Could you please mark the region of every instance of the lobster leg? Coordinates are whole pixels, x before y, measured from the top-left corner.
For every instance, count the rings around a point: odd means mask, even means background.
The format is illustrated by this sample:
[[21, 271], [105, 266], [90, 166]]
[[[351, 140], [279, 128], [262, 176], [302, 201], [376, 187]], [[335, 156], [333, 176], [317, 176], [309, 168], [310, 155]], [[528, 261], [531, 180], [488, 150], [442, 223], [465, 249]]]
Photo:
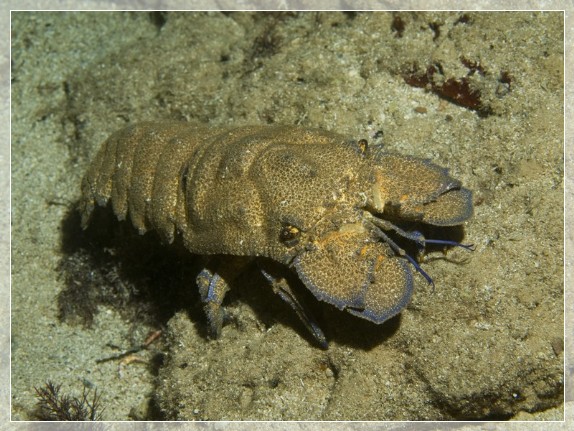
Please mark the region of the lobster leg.
[[251, 260], [250, 258], [238, 257], [233, 258], [221, 259], [217, 256], [207, 257], [203, 269], [195, 279], [199, 289], [201, 299], [204, 305], [204, 311], [208, 320], [208, 333], [210, 338], [217, 339], [221, 334], [222, 327], [226, 319], [225, 309], [222, 305], [224, 298], [230, 287], [230, 283], [244, 270]]
[[290, 305], [304, 325], [321, 347], [321, 348], [326, 349], [328, 348], [328, 342], [323, 332], [314, 320], [303, 307], [299, 301], [285, 278], [283, 277], [273, 275], [265, 269], [260, 267], [261, 272], [271, 285], [275, 293], [288, 304]]
[[204, 310], [208, 320], [208, 333], [211, 338], [219, 338], [223, 324], [225, 313], [222, 306], [222, 302], [229, 288], [228, 284], [218, 273], [205, 268], [199, 274], [196, 279], [202, 301], [204, 305]]

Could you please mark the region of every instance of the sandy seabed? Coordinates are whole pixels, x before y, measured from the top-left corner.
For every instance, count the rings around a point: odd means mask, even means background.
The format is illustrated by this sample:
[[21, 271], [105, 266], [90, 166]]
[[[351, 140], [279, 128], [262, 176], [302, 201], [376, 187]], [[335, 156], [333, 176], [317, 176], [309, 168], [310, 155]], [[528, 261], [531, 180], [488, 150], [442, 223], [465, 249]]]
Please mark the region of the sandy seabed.
[[[64, 392], [79, 394], [84, 385], [101, 390], [105, 420], [156, 419], [191, 420], [476, 420], [519, 419], [559, 420], [563, 417], [564, 355], [563, 329], [564, 91], [563, 13], [559, 12], [281, 13], [13, 12], [12, 21], [12, 420], [34, 420], [35, 391], [48, 380], [62, 383]], [[207, 339], [194, 285], [188, 285], [191, 308], [165, 316], [155, 303], [145, 309], [157, 315], [125, 314], [130, 305], [118, 300], [100, 304], [89, 328], [72, 318], [62, 322], [62, 292], [69, 291], [71, 276], [61, 262], [81, 261], [93, 238], [79, 230], [73, 207], [79, 196], [79, 184], [90, 160], [106, 136], [127, 124], [147, 119], [188, 121], [211, 125], [288, 124], [322, 128], [380, 144], [390, 151], [427, 158], [445, 167], [474, 192], [475, 215], [465, 226], [465, 240], [477, 246], [472, 255], [462, 249], [428, 254], [423, 266], [436, 282], [435, 292], [417, 275], [415, 297], [399, 318], [380, 327], [339, 312], [326, 304], [312, 305], [331, 344], [327, 351], [317, 348], [288, 308], [256, 277], [244, 276], [226, 307], [233, 319], [216, 342]], [[154, 347], [139, 354], [147, 362], [120, 366], [119, 361], [95, 362], [118, 353], [110, 345], [127, 349], [163, 324], [164, 336]], [[143, 283], [154, 288], [149, 278], [126, 276], [118, 284]], [[110, 269], [132, 266], [133, 260], [119, 257]], [[142, 256], [158, 252], [145, 240]], [[448, 82], [457, 84], [457, 94], [444, 90]], [[110, 270], [89, 266], [85, 271], [105, 272]]]

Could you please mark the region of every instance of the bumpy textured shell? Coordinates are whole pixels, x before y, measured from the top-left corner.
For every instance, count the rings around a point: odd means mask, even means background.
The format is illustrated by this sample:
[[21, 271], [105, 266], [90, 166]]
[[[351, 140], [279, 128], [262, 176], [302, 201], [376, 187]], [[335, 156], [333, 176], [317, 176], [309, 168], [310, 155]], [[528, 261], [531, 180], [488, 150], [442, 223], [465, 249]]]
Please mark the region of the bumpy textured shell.
[[[407, 232], [398, 227], [404, 222], [417, 222], [443, 226], [460, 225], [472, 215], [472, 194], [444, 169], [425, 160], [369, 150], [365, 142], [351, 140], [331, 132], [287, 126], [253, 126], [238, 128], [211, 128], [180, 123], [149, 122], [131, 126], [114, 134], [104, 143], [83, 180], [80, 207], [84, 228], [96, 204], [104, 206], [110, 201], [119, 220], [128, 217], [141, 234], [152, 228], [169, 244], [179, 234], [189, 252], [204, 255], [228, 255], [270, 258], [293, 269], [316, 297], [378, 324], [397, 314], [409, 301], [414, 288], [409, 262], [430, 281], [428, 276], [388, 235], [399, 235], [424, 247], [426, 241], [416, 232]], [[214, 334], [219, 334], [222, 320], [219, 306], [227, 289], [226, 277], [206, 268], [197, 279]], [[262, 271], [274, 288], [296, 311], [318, 340], [323, 343], [322, 332], [305, 315], [289, 287], [262, 265]]]
[[292, 224], [305, 231], [311, 228], [340, 197], [340, 193], [361, 169], [363, 162], [342, 136], [329, 132], [292, 127], [276, 127], [256, 126], [230, 129], [193, 126], [182, 123], [149, 123], [138, 124], [116, 132], [105, 142], [83, 180], [81, 209], [83, 226], [87, 225], [94, 203], [104, 206], [110, 199], [115, 213], [121, 221], [129, 215], [133, 225], [142, 233], [155, 228], [167, 242], [172, 243], [176, 230], [183, 234], [187, 249], [197, 254], [222, 254], [271, 257], [282, 261], [287, 249], [278, 236], [283, 225]]

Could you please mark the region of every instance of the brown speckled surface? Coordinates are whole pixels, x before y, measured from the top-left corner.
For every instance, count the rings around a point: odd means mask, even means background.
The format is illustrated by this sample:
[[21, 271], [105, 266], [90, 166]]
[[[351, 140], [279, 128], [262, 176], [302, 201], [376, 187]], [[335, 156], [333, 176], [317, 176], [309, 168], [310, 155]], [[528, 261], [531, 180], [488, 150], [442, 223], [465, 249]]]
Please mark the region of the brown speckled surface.
[[[494, 419], [559, 407], [534, 417], [553, 420], [561, 418], [563, 243], [562, 15], [558, 13], [465, 13], [403, 14], [404, 29], [398, 38], [391, 14], [291, 14], [266, 17], [238, 14], [168, 14], [163, 26], [146, 14], [24, 14], [13, 20], [12, 153], [12, 419], [26, 420], [34, 403], [33, 388], [49, 378], [63, 382], [67, 390], [78, 391], [84, 379], [104, 390], [105, 419], [127, 420], [129, 412], [157, 392], [161, 404], [175, 406], [169, 413], [180, 419], [317, 419], [387, 420], [471, 418]], [[146, 366], [130, 365], [118, 379], [116, 362], [96, 364], [94, 360], [111, 354], [106, 342], [125, 346], [144, 337], [147, 327], [124, 320], [112, 306], [101, 309], [91, 330], [58, 322], [56, 296], [65, 286], [54, 270], [61, 257], [59, 227], [71, 203], [79, 197], [79, 182], [89, 158], [104, 138], [123, 124], [146, 119], [183, 119], [219, 125], [274, 122], [325, 128], [354, 136], [380, 140], [391, 150], [429, 158], [446, 166], [475, 192], [476, 216], [466, 225], [466, 236], [478, 246], [470, 257], [459, 251], [427, 255], [426, 269], [438, 285], [434, 293], [419, 279], [413, 301], [397, 323], [383, 329], [362, 324], [329, 310], [319, 311], [332, 342], [329, 352], [318, 350], [305, 339], [301, 329], [268, 294], [260, 295], [261, 286], [241, 291], [228, 306], [235, 319], [216, 343], [205, 340], [201, 317], [178, 312], [170, 322], [163, 346], [170, 358], [160, 373], [158, 387]], [[404, 82], [415, 63], [424, 71], [425, 65], [441, 65], [437, 83], [466, 76], [488, 110], [478, 113]], [[477, 61], [485, 72], [470, 70]]]

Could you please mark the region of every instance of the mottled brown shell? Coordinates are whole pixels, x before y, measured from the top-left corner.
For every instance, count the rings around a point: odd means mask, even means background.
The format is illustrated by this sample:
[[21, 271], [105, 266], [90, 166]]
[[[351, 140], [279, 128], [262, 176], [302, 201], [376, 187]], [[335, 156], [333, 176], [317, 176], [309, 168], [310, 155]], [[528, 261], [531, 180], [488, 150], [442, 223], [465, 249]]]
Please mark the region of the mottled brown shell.
[[[119, 220], [129, 218], [141, 234], [153, 228], [169, 244], [180, 234], [187, 249], [195, 254], [261, 257], [270, 258], [295, 270], [303, 282], [318, 298], [376, 323], [381, 323], [399, 312], [410, 300], [413, 284], [409, 261], [427, 277], [414, 261], [403, 252], [388, 235], [403, 236], [424, 246], [424, 238], [417, 233], [406, 232], [397, 226], [403, 222], [416, 222], [445, 226], [460, 225], [472, 215], [472, 194], [442, 168], [421, 159], [372, 151], [365, 140], [355, 141], [330, 132], [287, 126], [252, 126], [237, 128], [213, 128], [173, 122], [150, 122], [134, 125], [115, 133], [105, 142], [83, 179], [80, 207], [83, 227], [87, 226], [95, 204], [103, 206], [110, 202]], [[204, 270], [198, 280], [212, 326], [228, 284], [217, 272]], [[316, 337], [318, 329], [303, 313], [293, 292], [261, 268], [280, 295], [295, 308]]]

